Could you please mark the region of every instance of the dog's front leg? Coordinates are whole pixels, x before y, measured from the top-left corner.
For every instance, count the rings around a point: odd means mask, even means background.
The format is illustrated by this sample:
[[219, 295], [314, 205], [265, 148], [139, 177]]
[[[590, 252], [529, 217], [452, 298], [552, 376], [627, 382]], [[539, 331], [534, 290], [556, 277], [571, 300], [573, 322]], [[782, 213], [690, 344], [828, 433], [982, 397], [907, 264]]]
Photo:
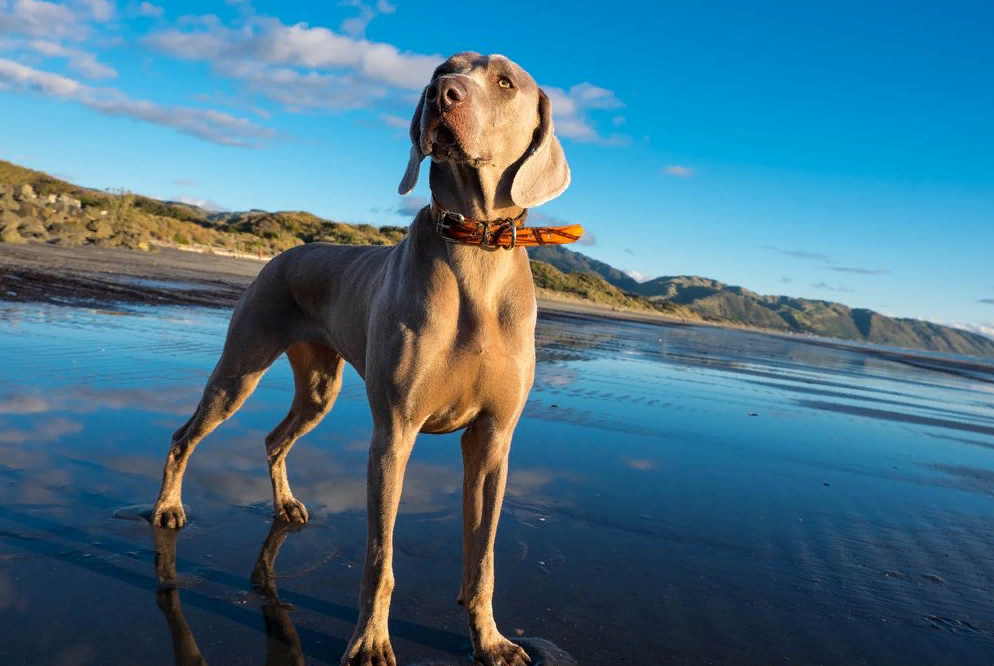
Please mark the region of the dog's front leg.
[[475, 659], [486, 666], [524, 666], [530, 661], [524, 650], [508, 640], [498, 631], [493, 614], [492, 603], [494, 588], [494, 543], [505, 489], [512, 429], [501, 430], [489, 418], [475, 422], [465, 433], [461, 440], [464, 468], [463, 503], [464, 521], [463, 576], [459, 602], [465, 605], [468, 612]]
[[374, 428], [369, 454], [367, 474], [367, 541], [364, 571], [360, 589], [358, 623], [341, 663], [348, 666], [397, 666], [388, 635], [388, 613], [394, 582], [392, 564], [394, 527], [402, 490], [404, 472], [411, 453], [418, 428], [376, 424]]

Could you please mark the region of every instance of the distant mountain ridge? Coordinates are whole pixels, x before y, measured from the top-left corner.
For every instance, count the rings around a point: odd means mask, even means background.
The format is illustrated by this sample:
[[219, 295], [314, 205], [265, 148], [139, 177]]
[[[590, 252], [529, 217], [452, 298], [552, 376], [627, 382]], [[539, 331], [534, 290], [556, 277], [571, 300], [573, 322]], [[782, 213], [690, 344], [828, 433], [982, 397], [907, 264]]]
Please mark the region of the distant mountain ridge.
[[655, 303], [665, 302], [684, 306], [708, 320], [737, 322], [746, 325], [786, 332], [803, 333], [892, 346], [969, 355], [994, 357], [994, 339], [977, 332], [915, 319], [890, 317], [868, 309], [852, 308], [838, 302], [782, 296], [762, 295], [744, 288], [697, 276], [663, 276], [640, 284], [616, 268], [561, 246], [547, 247], [529, 249], [531, 258], [549, 263], [564, 272], [585, 271], [601, 275], [607, 282], [633, 294], [646, 297]]

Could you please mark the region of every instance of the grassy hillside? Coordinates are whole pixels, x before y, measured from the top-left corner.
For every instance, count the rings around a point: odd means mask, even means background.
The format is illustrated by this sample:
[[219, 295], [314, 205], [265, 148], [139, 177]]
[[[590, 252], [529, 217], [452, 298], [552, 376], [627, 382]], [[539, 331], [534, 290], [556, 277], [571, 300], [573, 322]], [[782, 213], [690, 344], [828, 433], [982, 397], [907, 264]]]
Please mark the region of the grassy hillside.
[[56, 178], [42, 172], [33, 170], [0, 160], [0, 184], [15, 185], [30, 185], [38, 195], [59, 194], [66, 193], [76, 196], [91, 191]]
[[322, 219], [310, 213], [293, 211], [271, 212], [212, 213], [190, 205], [156, 200], [122, 191], [108, 192], [81, 187], [41, 173], [0, 160], [0, 242], [37, 242], [70, 245], [118, 246], [149, 251], [157, 245], [194, 246], [229, 253], [270, 256], [296, 245], [314, 241], [325, 241], [346, 244], [395, 244], [405, 236], [405, 227], [354, 225]]
[[660, 277], [637, 286], [636, 291], [654, 302], [669, 302], [684, 305], [708, 318], [727, 319], [765, 328], [812, 334], [849, 340], [864, 341], [893, 346], [972, 355], [994, 356], [994, 340], [976, 333], [915, 319], [889, 317], [867, 309], [853, 309], [839, 303], [820, 300], [761, 295], [743, 288], [693, 276]]

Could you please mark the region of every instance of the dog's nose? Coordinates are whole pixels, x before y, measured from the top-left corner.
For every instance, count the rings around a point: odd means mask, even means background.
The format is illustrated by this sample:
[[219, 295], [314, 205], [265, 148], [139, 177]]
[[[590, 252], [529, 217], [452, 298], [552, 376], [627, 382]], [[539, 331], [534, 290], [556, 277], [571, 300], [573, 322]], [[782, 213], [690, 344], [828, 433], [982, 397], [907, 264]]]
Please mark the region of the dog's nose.
[[444, 77], [431, 83], [426, 94], [428, 100], [434, 102], [440, 110], [448, 110], [461, 104], [467, 98], [467, 92], [466, 88], [462, 82], [454, 78]]

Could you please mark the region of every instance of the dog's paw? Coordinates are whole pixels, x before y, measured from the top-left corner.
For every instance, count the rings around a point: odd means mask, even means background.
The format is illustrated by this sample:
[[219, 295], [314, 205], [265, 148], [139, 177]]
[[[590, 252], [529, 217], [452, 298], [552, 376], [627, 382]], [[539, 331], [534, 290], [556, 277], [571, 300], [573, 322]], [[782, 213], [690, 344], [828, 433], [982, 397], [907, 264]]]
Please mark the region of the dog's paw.
[[486, 666], [528, 666], [532, 661], [524, 649], [501, 636], [491, 644], [482, 646], [474, 651], [474, 662]]
[[180, 503], [174, 506], [156, 506], [151, 520], [152, 526], [167, 528], [181, 528], [186, 524], [187, 520], [184, 508]]
[[308, 521], [308, 513], [306, 508], [303, 503], [291, 497], [291, 498], [275, 505], [275, 518], [286, 523], [294, 523], [303, 524]]
[[381, 636], [372, 634], [354, 637], [345, 654], [341, 659], [340, 666], [398, 666], [389, 639], [386, 635]]

